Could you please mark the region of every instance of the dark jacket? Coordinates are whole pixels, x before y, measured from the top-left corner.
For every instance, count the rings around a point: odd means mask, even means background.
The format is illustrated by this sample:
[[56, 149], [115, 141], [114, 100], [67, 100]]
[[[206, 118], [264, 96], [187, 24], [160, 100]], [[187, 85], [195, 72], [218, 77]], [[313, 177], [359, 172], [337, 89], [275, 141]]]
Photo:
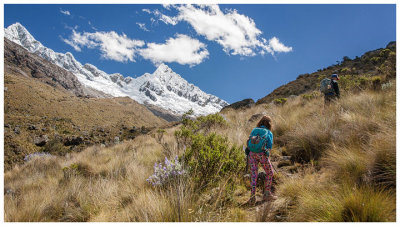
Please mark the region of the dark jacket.
[[331, 79], [331, 85], [334, 91], [335, 92], [326, 93], [325, 96], [329, 96], [331, 97], [336, 96], [334, 97], [340, 98], [340, 92], [338, 82], [335, 80]]
[[337, 97], [340, 98], [340, 93], [339, 86], [337, 81], [332, 79], [331, 82], [332, 80], [332, 86], [334, 90]]

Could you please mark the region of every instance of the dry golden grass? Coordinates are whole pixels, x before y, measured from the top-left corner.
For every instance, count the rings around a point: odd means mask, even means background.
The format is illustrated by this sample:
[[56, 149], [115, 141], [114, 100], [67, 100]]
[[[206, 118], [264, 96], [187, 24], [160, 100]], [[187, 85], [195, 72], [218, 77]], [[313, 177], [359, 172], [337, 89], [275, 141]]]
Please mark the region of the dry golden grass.
[[[122, 139], [121, 129], [126, 128], [131, 129], [134, 125], [138, 128], [144, 127], [157, 127], [167, 125], [166, 121], [153, 115], [145, 106], [141, 105], [127, 97], [121, 98], [79, 98], [63, 90], [55, 88], [32, 78], [15, 75], [6, 73], [5, 76], [5, 86], [7, 90], [4, 94], [5, 115], [3, 123], [9, 125], [5, 130], [5, 165], [6, 169], [10, 169], [15, 163], [21, 163], [24, 156], [32, 153], [41, 151], [41, 147], [34, 145], [34, 138], [41, 135], [47, 135], [51, 141], [57, 136], [82, 136], [92, 140], [92, 143], [106, 142], [106, 138], [112, 141], [116, 135]], [[108, 133], [108, 137], [100, 137], [105, 134], [97, 134], [99, 129]], [[36, 125], [37, 129], [32, 131], [27, 128], [32, 125]], [[13, 131], [17, 126], [20, 131], [18, 134]]]
[[395, 139], [395, 86], [388, 90], [379, 92], [367, 91], [356, 94], [345, 94], [339, 101], [328, 106], [324, 106], [322, 97], [310, 100], [305, 100], [299, 97], [289, 100], [284, 106], [266, 105], [258, 105], [249, 109], [236, 111], [228, 110], [223, 112], [229, 126], [212, 127], [209, 132], [215, 132], [226, 136], [231, 144], [241, 145], [245, 143], [248, 135], [257, 122], [248, 120], [255, 114], [266, 114], [271, 116], [274, 122], [275, 144], [273, 150], [273, 157], [278, 158], [282, 155], [298, 156], [294, 160], [301, 160], [304, 164], [297, 163], [298, 171], [290, 176], [280, 168], [276, 190], [277, 200], [273, 202], [270, 209], [262, 209], [258, 211], [240, 206], [249, 194], [245, 187], [245, 182], [239, 174], [236, 181], [238, 186], [232, 195], [226, 186], [228, 178], [224, 178], [215, 185], [199, 194], [194, 190], [189, 179], [183, 179], [163, 189], [155, 189], [145, 181], [153, 172], [153, 163], [182, 154], [184, 150], [178, 148], [174, 135], [178, 127], [168, 128], [163, 133], [155, 131], [148, 135], [110, 147], [93, 146], [79, 153], [75, 153], [62, 157], [39, 158], [32, 160], [5, 173], [5, 188], [9, 191], [5, 196], [5, 221], [204, 221], [254, 221], [258, 220], [303, 221], [395, 221]]
[[79, 98], [67, 92], [53, 87], [31, 78], [8, 74], [5, 74], [5, 85], [8, 89], [5, 93], [5, 121], [22, 120], [29, 115], [27, 120], [31, 123], [35, 123], [35, 117], [39, 119], [43, 116], [47, 116], [49, 118], [56, 117], [69, 119], [74, 124], [81, 127], [81, 129], [87, 129], [100, 126], [105, 127], [112, 127], [124, 124], [128, 126], [132, 125], [141, 126], [161, 126], [166, 124], [165, 121], [155, 116], [143, 106], [129, 98]]

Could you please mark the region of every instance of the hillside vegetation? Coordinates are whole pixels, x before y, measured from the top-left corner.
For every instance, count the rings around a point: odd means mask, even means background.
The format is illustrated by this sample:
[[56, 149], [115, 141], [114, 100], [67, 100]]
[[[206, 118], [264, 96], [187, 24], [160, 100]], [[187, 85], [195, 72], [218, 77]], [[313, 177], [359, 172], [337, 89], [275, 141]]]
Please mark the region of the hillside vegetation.
[[[396, 62], [396, 42], [390, 42], [386, 47], [364, 53], [361, 57], [356, 56], [353, 60], [346, 56], [343, 57], [342, 61], [337, 61], [337, 63], [309, 74], [303, 74], [298, 76], [297, 79], [279, 87], [266, 96], [258, 100], [255, 104], [262, 104], [269, 103], [280, 98], [286, 98], [292, 95], [296, 96], [307, 93], [319, 88], [319, 81], [323, 78], [328, 77], [334, 73], [338, 74], [348, 82], [344, 85], [346, 89], [353, 88], [359, 88], [355, 85], [363, 84], [366, 80], [375, 80], [377, 75], [379, 77], [383, 76], [389, 78], [395, 78], [396, 74], [395, 66]], [[376, 81], [378, 84], [380, 81]]]
[[[306, 221], [341, 222], [355, 221], [396, 222], [396, 82], [392, 74], [396, 71], [390, 57], [380, 63], [389, 67], [367, 80], [352, 78], [338, 80], [343, 90], [341, 99], [325, 107], [322, 95], [317, 92], [309, 92], [302, 95], [238, 110], [228, 109], [219, 114], [204, 116], [193, 119], [189, 112], [183, 116], [181, 125], [156, 129], [151, 132], [109, 147], [95, 145], [80, 152], [69, 153], [65, 156], [45, 155], [31, 157], [25, 164], [16, 166], [5, 173], [4, 184], [5, 221], [187, 221], [287, 221], [291, 222]], [[271, 157], [275, 170], [273, 189], [278, 198], [271, 203], [257, 202], [256, 206], [249, 206], [246, 202], [250, 196], [249, 181], [245, 171], [245, 156], [242, 147], [251, 131], [263, 114], [271, 115], [273, 122], [274, 144]], [[257, 200], [261, 199], [261, 188], [257, 188]], [[389, 50], [388, 54], [395, 58], [395, 53]]]
[[[52, 154], [64, 154], [74, 150], [81, 150], [85, 147], [95, 144], [114, 144], [117, 136], [119, 141], [133, 138], [142, 132], [146, 132], [151, 128], [166, 125], [166, 121], [155, 116], [143, 106], [129, 98], [79, 98], [63, 90], [44, 83], [36, 79], [19, 75], [5, 73], [4, 113], [5, 132], [4, 136], [5, 144], [5, 168], [9, 169], [16, 163], [22, 163], [26, 155], [37, 152], [48, 152]], [[39, 140], [47, 140], [38, 145]]]

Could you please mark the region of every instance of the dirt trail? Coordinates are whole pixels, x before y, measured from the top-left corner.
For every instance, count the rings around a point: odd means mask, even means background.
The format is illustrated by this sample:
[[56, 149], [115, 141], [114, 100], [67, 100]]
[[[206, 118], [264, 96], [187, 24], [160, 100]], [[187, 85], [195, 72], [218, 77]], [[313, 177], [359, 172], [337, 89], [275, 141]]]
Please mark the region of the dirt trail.
[[[252, 222], [278, 221], [282, 220], [280, 216], [274, 215], [275, 213], [274, 204], [274, 200], [270, 201], [264, 201], [261, 188], [257, 183], [256, 196], [256, 201], [255, 205], [248, 205], [248, 201], [251, 195], [250, 186], [246, 192], [241, 194], [238, 198], [240, 204], [239, 208], [246, 212], [247, 221]], [[280, 158], [275, 161], [271, 161], [274, 167], [274, 174], [278, 173], [282, 176], [292, 176], [293, 174], [289, 171], [287, 167], [278, 168], [278, 162], [284, 158]], [[273, 190], [276, 185], [274, 180], [273, 182]], [[258, 173], [264, 172], [261, 168]], [[250, 180], [249, 176], [247, 179]], [[275, 169], [278, 171], [276, 173]]]

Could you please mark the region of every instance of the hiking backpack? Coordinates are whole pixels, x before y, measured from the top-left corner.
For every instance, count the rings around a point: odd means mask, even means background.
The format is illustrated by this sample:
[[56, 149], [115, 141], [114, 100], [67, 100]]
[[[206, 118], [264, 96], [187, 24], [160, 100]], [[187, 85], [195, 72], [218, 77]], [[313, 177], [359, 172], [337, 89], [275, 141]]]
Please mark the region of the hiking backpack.
[[326, 78], [322, 80], [320, 84], [320, 91], [325, 94], [331, 93], [335, 91], [334, 90], [331, 83], [332, 83], [332, 80], [328, 78]]
[[265, 128], [257, 127], [253, 129], [249, 137], [248, 144], [247, 144], [250, 151], [258, 153], [263, 152], [267, 144], [267, 140], [268, 130]]

